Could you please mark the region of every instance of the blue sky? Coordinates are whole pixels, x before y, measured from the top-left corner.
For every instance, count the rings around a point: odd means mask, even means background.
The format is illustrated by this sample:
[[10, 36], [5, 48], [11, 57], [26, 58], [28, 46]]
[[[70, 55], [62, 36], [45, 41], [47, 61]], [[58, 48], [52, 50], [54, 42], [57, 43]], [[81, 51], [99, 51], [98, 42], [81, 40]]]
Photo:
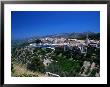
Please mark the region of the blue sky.
[[12, 39], [21, 39], [36, 36], [42, 36], [55, 34], [60, 33], [77, 32], [89, 32], [87, 31], [96, 32], [100, 32], [100, 12], [98, 11], [12, 11], [11, 14], [11, 27]]

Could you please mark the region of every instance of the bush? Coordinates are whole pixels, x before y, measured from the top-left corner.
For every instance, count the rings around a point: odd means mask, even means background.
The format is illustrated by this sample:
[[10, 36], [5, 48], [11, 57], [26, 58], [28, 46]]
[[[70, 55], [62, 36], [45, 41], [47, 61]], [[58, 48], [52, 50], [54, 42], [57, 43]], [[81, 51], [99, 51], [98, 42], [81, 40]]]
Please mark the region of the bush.
[[96, 69], [93, 69], [90, 75], [90, 77], [95, 77], [96, 71]]
[[41, 60], [40, 62], [40, 59], [36, 57], [34, 57], [31, 62], [27, 64], [27, 69], [29, 69], [33, 71], [37, 71], [44, 72], [44, 66], [42, 62]]
[[11, 72], [14, 73], [15, 71], [13, 64], [12, 62], [11, 64]]

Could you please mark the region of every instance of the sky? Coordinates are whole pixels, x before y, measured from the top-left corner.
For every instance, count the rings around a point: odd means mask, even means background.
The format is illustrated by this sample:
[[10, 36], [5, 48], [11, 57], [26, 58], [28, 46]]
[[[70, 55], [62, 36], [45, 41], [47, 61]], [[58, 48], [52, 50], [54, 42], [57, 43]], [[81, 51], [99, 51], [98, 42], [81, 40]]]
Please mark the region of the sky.
[[100, 12], [98, 11], [12, 11], [11, 14], [11, 34], [12, 39], [20, 39], [32, 37], [37, 36], [42, 36], [56, 34], [61, 33], [78, 32], [100, 32]]

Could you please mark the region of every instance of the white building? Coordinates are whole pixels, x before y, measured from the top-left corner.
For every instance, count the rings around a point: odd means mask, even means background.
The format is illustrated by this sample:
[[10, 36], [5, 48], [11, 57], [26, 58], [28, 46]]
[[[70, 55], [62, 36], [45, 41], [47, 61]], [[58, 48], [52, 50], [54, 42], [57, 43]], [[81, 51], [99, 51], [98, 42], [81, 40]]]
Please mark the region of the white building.
[[32, 43], [28, 46], [36, 46], [38, 44], [34, 43]]

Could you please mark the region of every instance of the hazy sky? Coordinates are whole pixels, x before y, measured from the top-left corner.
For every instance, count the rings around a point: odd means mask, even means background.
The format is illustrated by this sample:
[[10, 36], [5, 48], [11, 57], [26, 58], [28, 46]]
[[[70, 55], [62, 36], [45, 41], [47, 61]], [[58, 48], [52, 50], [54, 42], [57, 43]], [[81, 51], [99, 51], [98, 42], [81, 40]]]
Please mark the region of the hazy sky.
[[87, 31], [95, 32], [100, 32], [100, 12], [98, 11], [12, 11], [11, 14], [11, 25], [12, 39], [19, 39], [31, 37], [35, 36], [39, 36], [55, 34], [60, 33], [77, 32], [89, 32]]

